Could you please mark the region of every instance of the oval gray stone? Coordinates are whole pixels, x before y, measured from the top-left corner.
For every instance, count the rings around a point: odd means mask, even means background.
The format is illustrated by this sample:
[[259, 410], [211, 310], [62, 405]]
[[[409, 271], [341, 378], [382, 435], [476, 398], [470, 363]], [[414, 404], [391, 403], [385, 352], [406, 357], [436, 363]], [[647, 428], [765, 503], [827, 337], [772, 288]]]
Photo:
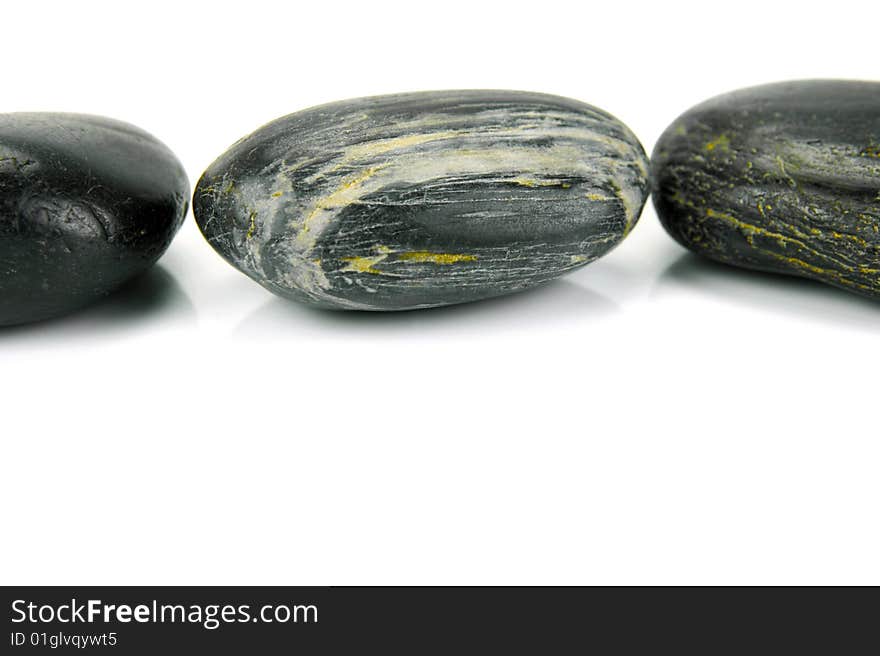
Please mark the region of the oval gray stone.
[[772, 84], [737, 91], [710, 100], [687, 111], [666, 130], [656, 146], [652, 159], [655, 207], [666, 230], [683, 245], [697, 253], [719, 261], [751, 269], [789, 274], [814, 279], [867, 296], [880, 297], [880, 83], [832, 80], [813, 80]]
[[280, 118], [239, 141], [210, 166], [197, 185], [193, 202], [197, 221], [208, 242], [233, 265], [274, 293], [319, 307], [366, 310], [405, 310], [478, 300], [528, 288], [585, 265], [609, 251], [627, 235], [637, 221], [649, 191], [647, 163], [643, 149], [629, 129], [607, 113], [578, 101], [542, 94], [508, 91], [443, 91], [372, 97], [328, 104]]

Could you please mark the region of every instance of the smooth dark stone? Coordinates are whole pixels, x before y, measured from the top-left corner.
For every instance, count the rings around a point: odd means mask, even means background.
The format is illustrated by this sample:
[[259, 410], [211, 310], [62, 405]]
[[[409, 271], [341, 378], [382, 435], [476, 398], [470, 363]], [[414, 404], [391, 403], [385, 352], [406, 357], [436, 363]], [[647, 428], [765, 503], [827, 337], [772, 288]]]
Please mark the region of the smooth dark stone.
[[573, 100], [540, 94], [509, 91], [443, 91], [363, 98], [316, 107], [278, 119], [235, 144], [208, 168], [197, 186], [193, 202], [196, 218], [207, 240], [230, 263], [273, 292], [320, 307], [367, 310], [406, 310], [477, 300], [525, 289], [587, 264], [615, 246], [636, 223], [648, 193], [646, 155], [635, 137], [622, 123], [601, 110]]
[[780, 83], [746, 89], [714, 98], [687, 111], [664, 132], [653, 153], [654, 203], [664, 227], [678, 242], [697, 253], [722, 262], [758, 270], [791, 274], [813, 279], [876, 298], [880, 293], [880, 82], [816, 80]]
[[95, 116], [53, 113], [0, 113], [0, 325], [20, 324], [63, 314], [95, 300], [151, 266], [167, 248], [187, 213], [189, 185], [185, 171], [172, 152], [152, 136], [130, 124]]

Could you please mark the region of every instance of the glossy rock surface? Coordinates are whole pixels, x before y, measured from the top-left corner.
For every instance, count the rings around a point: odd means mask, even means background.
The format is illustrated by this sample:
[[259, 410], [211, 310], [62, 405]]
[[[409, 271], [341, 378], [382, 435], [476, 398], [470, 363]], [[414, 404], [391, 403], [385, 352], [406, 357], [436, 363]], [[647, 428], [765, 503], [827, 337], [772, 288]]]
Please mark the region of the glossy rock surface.
[[129, 124], [94, 116], [46, 113], [0, 114], [0, 325], [18, 324], [63, 314], [98, 298], [152, 265], [168, 246], [186, 214], [190, 189], [184, 170], [172, 153], [152, 136]]
[[605, 112], [576, 101], [548, 95], [507, 91], [445, 91], [363, 98], [321, 106], [278, 119], [235, 144], [208, 169], [197, 186], [193, 202], [197, 221], [209, 243], [229, 262], [274, 293], [321, 307], [369, 310], [402, 310], [471, 301], [517, 291], [549, 280], [598, 258], [618, 243], [635, 224], [648, 194], [647, 162], [640, 144], [625, 126]]
[[685, 247], [715, 260], [758, 270], [785, 273], [815, 279], [861, 294], [880, 297], [880, 83], [818, 80], [774, 84], [747, 89], [714, 98], [686, 112], [668, 128], [656, 146], [652, 160], [655, 207], [667, 231]]

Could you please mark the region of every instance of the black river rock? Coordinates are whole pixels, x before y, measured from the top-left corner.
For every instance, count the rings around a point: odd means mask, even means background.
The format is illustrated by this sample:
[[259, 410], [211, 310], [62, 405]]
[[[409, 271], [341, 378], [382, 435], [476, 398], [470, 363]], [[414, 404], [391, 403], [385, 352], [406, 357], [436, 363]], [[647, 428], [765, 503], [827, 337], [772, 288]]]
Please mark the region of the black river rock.
[[151, 266], [167, 248], [186, 215], [190, 188], [184, 170], [171, 151], [149, 134], [126, 123], [95, 116], [55, 113], [0, 113], [0, 325], [20, 324], [63, 314], [95, 300]]
[[816, 80], [780, 83], [746, 89], [714, 98], [687, 111], [666, 130], [653, 152], [654, 203], [664, 227], [678, 242], [695, 252], [715, 260], [752, 269], [798, 275], [872, 297], [880, 297], [880, 82]]
[[278, 119], [238, 142], [209, 167], [197, 186], [193, 202], [197, 222], [210, 244], [234, 266], [276, 294], [321, 307], [366, 310], [406, 310], [477, 300], [529, 288], [589, 263], [617, 245], [636, 223], [649, 191], [646, 155], [636, 138], [622, 123], [603, 111], [574, 100], [534, 93], [506, 91], [443, 91], [363, 98], [320, 106]]

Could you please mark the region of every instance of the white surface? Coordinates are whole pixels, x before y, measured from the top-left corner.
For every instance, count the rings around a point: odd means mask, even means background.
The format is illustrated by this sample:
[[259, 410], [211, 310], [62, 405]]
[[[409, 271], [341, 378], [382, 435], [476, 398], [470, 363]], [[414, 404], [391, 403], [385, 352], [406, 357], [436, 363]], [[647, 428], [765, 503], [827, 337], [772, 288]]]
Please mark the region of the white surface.
[[[650, 205], [632, 235], [607, 258], [541, 290], [481, 304], [397, 315], [321, 314], [275, 298], [224, 263], [201, 238], [191, 217], [155, 272], [91, 310], [52, 322], [0, 332], [0, 521], [0, 583], [19, 584], [880, 583], [877, 390], [880, 305], [816, 284], [725, 269], [690, 258], [665, 235]], [[133, 122], [162, 138], [184, 162], [194, 184], [203, 169], [236, 139], [274, 118], [324, 101], [396, 91], [447, 88], [518, 88], [566, 95], [598, 105], [624, 120], [650, 149], [667, 123], [702, 99], [743, 86], [800, 77], [880, 78], [874, 34], [878, 4], [740, 3], [720, 11], [705, 3], [475, 3], [259, 3], [13, 3], [4, 8], [3, 110], [56, 110], [98, 113]]]

